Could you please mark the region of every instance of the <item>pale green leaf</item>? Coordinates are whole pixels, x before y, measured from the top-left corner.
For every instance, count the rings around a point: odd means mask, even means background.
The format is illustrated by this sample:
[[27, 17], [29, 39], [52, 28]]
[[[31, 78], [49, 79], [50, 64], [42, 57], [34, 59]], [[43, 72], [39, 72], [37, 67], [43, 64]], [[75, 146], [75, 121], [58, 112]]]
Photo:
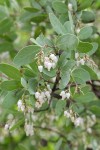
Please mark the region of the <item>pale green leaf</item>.
[[78, 44], [78, 38], [73, 34], [68, 34], [70, 33], [63, 35], [58, 38], [57, 41], [57, 47], [62, 50], [75, 50], [77, 48]]
[[40, 47], [39, 46], [31, 45], [29, 46], [24, 47], [21, 51], [18, 52], [14, 59], [14, 64], [15, 62], [16, 66], [21, 67], [19, 66], [25, 65], [31, 63], [34, 59], [36, 55], [40, 50]]
[[11, 78], [16, 80], [20, 80], [21, 76], [21, 75], [20, 71], [16, 68], [8, 64], [0, 64], [0, 72], [4, 73], [6, 75]]

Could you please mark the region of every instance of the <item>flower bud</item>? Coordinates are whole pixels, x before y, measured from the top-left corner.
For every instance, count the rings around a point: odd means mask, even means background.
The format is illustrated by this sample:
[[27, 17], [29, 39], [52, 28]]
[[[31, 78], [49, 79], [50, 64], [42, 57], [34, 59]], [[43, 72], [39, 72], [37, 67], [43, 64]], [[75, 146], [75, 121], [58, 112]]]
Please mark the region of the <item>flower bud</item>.
[[75, 53], [75, 58], [76, 60], [79, 56], [79, 53]]
[[62, 91], [60, 94], [60, 95], [62, 98], [63, 101], [66, 97], [66, 95], [65, 91]]
[[66, 98], [69, 99], [70, 97], [70, 93], [66, 93]]
[[71, 3], [68, 3], [68, 8], [71, 12], [73, 8], [73, 7]]
[[38, 99], [40, 95], [40, 93], [38, 92], [35, 93], [35, 98]]
[[5, 124], [5, 125], [4, 129], [7, 130], [9, 129], [9, 124]]
[[38, 66], [38, 69], [41, 73], [43, 70], [43, 66], [39, 65], [41, 66]]
[[82, 65], [86, 64], [85, 63], [84, 59], [80, 59], [80, 64]]

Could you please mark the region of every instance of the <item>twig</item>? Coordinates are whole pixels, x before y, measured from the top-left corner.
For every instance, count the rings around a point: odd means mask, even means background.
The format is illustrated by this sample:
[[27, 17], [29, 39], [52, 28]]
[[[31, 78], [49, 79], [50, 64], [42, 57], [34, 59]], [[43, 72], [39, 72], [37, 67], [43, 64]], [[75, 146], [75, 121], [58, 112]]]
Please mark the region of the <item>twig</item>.
[[66, 141], [66, 136], [64, 134], [53, 128], [47, 127], [35, 126], [34, 124], [34, 128], [38, 128], [44, 130], [46, 130], [57, 133], [59, 135], [65, 139]]

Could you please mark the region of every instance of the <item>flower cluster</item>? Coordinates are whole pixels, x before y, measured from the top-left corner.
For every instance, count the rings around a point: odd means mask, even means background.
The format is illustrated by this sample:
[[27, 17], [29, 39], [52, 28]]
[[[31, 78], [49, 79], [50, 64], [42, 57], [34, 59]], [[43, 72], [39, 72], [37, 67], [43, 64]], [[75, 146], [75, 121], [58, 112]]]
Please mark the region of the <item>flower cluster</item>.
[[15, 124], [15, 120], [13, 115], [11, 114], [10, 113], [7, 117], [7, 121], [4, 127], [5, 130], [7, 130], [11, 129], [14, 124]]
[[88, 133], [92, 133], [92, 128], [91, 128], [96, 122], [96, 116], [94, 114], [90, 116], [87, 116], [86, 121], [86, 129]]
[[23, 113], [25, 110], [25, 106], [22, 100], [18, 100], [17, 104], [19, 112], [21, 110]]
[[41, 73], [43, 71], [43, 67], [44, 66], [44, 69], [45, 68], [49, 71], [50, 71], [52, 67], [54, 69], [55, 68], [58, 61], [58, 57], [53, 54], [51, 54], [47, 57], [44, 57], [43, 63], [44, 63], [43, 66], [41, 64], [40, 66], [39, 64], [38, 68]]
[[45, 101], [48, 101], [48, 103], [51, 97], [51, 91], [52, 91], [49, 84], [48, 86], [47, 84], [47, 89], [42, 90], [44, 91], [38, 92], [38, 90], [35, 94], [35, 97], [37, 101], [36, 100], [35, 107], [40, 108]]
[[24, 128], [26, 133], [26, 136], [33, 136], [34, 135], [33, 124], [32, 122], [28, 122], [27, 118], [26, 120], [25, 118], [25, 124]]
[[96, 116], [94, 114], [90, 116], [88, 114], [87, 118], [77, 117], [77, 115], [71, 110], [67, 110], [65, 111], [64, 112], [64, 116], [65, 116], [70, 119], [71, 119], [71, 120], [77, 128], [77, 126], [79, 126], [83, 129], [87, 131], [88, 133], [92, 133], [92, 128], [93, 126], [96, 122]]
[[70, 97], [70, 92], [62, 91], [60, 94], [60, 95], [62, 98], [63, 101], [65, 98], [69, 99]]
[[79, 53], [75, 53], [75, 59], [77, 60], [76, 64], [77, 62], [77, 66], [82, 65], [86, 64], [85, 63], [85, 59], [84, 58], [80, 58], [79, 55]]
[[30, 108], [32, 107], [27, 107], [27, 112], [25, 114], [25, 122], [24, 129], [26, 133], [26, 136], [33, 136], [34, 134], [33, 121], [35, 120], [33, 118], [34, 114], [33, 116], [34, 112], [34, 109]]
[[79, 117], [76, 117], [76, 114], [71, 110], [67, 110], [69, 111], [64, 111], [64, 116], [66, 116], [66, 117], [71, 119], [71, 120], [77, 128], [77, 126], [82, 126], [84, 122], [83, 118]]

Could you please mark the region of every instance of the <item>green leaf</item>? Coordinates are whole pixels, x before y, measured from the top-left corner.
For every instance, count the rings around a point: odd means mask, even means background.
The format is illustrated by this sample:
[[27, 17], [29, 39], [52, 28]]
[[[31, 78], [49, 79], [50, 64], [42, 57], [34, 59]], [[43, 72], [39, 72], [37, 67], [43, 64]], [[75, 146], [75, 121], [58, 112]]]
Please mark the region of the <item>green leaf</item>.
[[72, 107], [73, 111], [78, 113], [78, 114], [84, 111], [84, 105], [80, 102], [82, 101], [78, 102], [72, 105]]
[[71, 27], [72, 32], [74, 35], [74, 24], [72, 15], [70, 11], [68, 11], [69, 19]]
[[56, 1], [52, 3], [53, 9], [58, 13], [67, 13], [67, 6], [63, 3], [59, 1]]
[[36, 54], [40, 51], [40, 47], [39, 46], [31, 45], [29, 46], [24, 47], [21, 51], [17, 52], [19, 53], [15, 56], [14, 61], [14, 63], [19, 67], [23, 65], [25, 65], [31, 63], [34, 59]]
[[6, 18], [0, 22], [0, 34], [3, 34], [10, 31], [12, 26], [13, 26], [13, 23], [11, 19], [9, 18], [10, 19]]
[[72, 73], [72, 75], [76, 83], [81, 84], [85, 84], [87, 80], [88, 82], [90, 80], [90, 76], [88, 72], [85, 70], [81, 68], [79, 68], [75, 69]]
[[36, 93], [38, 83], [36, 79], [32, 78], [30, 80], [29, 78], [28, 85], [28, 90], [30, 94], [35, 94], [35, 91]]
[[10, 51], [14, 50], [14, 48], [12, 44], [13, 43], [7, 42], [2, 42], [4, 43], [0, 43], [0, 53], [7, 51], [12, 52]]
[[94, 43], [91, 43], [93, 47], [92, 50], [87, 53], [89, 56], [93, 55], [96, 51], [98, 48], [98, 44], [96, 42], [92, 42]]
[[[7, 17], [9, 17], [9, 12], [6, 6], [7, 5], [0, 5], [0, 20], [2, 20]], [[0, 2], [1, 2], [1, 1], [0, 0]], [[4, 1], [3, 0], [3, 2], [4, 2]]]
[[62, 141], [62, 138], [60, 138], [55, 145], [55, 150], [60, 150], [62, 143], [63, 139]]
[[24, 118], [23, 118], [19, 120], [17, 120], [19, 121], [15, 123], [10, 129], [10, 131], [12, 131], [20, 127], [24, 122]]
[[30, 78], [34, 77], [35, 75], [32, 70], [28, 68], [24, 68], [23, 71], [24, 69], [24, 75], [27, 79]]
[[36, 38], [36, 41], [37, 45], [43, 46], [47, 45], [52, 47], [53, 46], [54, 46], [51, 40], [47, 39], [42, 33], [41, 35], [38, 35], [40, 36]]
[[18, 145], [18, 149], [21, 150], [29, 150], [29, 149], [25, 144], [19, 143]]
[[44, 22], [47, 17], [47, 14], [42, 14], [32, 17], [33, 18], [29, 21], [33, 22], [38, 23]]
[[91, 111], [93, 111], [91, 112], [97, 116], [100, 116], [100, 106], [92, 106], [88, 109]]
[[80, 40], [89, 39], [87, 38], [91, 37], [92, 33], [93, 32], [92, 27], [87, 26], [83, 28], [82, 28], [79, 33], [78, 35]]
[[22, 90], [18, 90], [16, 91], [12, 91], [8, 92], [8, 93], [5, 97], [2, 104], [3, 107], [9, 109], [13, 107], [15, 105], [22, 95], [23, 91]]
[[74, 97], [74, 100], [81, 103], [87, 103], [92, 101], [95, 100], [95, 97], [94, 93], [90, 92], [86, 93], [85, 95], [85, 92], [83, 96], [83, 94], [79, 95], [76, 97]]
[[62, 74], [61, 72], [61, 81], [60, 79], [59, 87], [60, 89], [64, 89], [66, 87], [70, 80], [70, 73], [68, 72], [64, 72], [64, 70]]
[[26, 89], [27, 89], [28, 85], [27, 81], [22, 77], [21, 80], [21, 85]]
[[36, 12], [41, 11], [39, 9], [32, 7], [24, 7], [25, 10], [31, 12]]
[[64, 66], [64, 67], [61, 68], [62, 73], [66, 71], [68, 71], [74, 67], [76, 63], [74, 60], [68, 60]]
[[71, 34], [68, 33], [68, 34], [63, 35], [58, 38], [57, 41], [57, 47], [62, 50], [75, 50], [77, 48], [78, 44], [78, 39], [75, 35]]
[[58, 65], [60, 68], [64, 67], [67, 62], [67, 58], [70, 58], [71, 56], [71, 52], [69, 50], [68, 52], [64, 51], [60, 56], [59, 60], [58, 61]]
[[88, 0], [90, 1], [85, 0], [87, 1], [79, 0], [80, 4], [79, 2], [78, 11], [79, 11], [84, 9], [90, 7], [93, 2], [93, 0]]
[[39, 70], [38, 69], [37, 60], [34, 60], [33, 62], [29, 64], [32, 69], [32, 73], [33, 72], [35, 76], [38, 76]]
[[88, 23], [96, 21], [95, 20], [95, 16], [93, 12], [91, 11], [83, 11], [82, 14], [81, 19], [82, 17], [82, 22], [84, 23]]
[[55, 69], [51, 69], [49, 72], [48, 70], [44, 68], [43, 71], [44, 74], [50, 77], [51, 77], [51, 78], [56, 76], [56, 70]]
[[56, 103], [56, 107], [55, 110], [56, 114], [60, 116], [64, 111], [64, 109], [66, 106], [66, 101], [62, 100], [60, 100]]
[[64, 24], [65, 32], [65, 34], [69, 33], [72, 34], [73, 33], [71, 28], [71, 24], [70, 21], [66, 21]]
[[77, 48], [80, 53], [87, 53], [92, 50], [93, 46], [91, 43], [85, 42], [81, 42], [80, 40], [78, 47], [79, 48]]
[[49, 16], [50, 21], [52, 26], [54, 30], [55, 31], [59, 34], [64, 34], [65, 29], [64, 28], [64, 27], [56, 16], [52, 13], [50, 13]]
[[8, 64], [0, 64], [0, 72], [4, 73], [6, 75], [11, 78], [16, 80], [20, 80], [21, 76], [21, 75], [20, 71], [16, 68]]
[[0, 88], [3, 90], [7, 91], [11, 91], [22, 87], [19, 81], [14, 80], [10, 80], [8, 81], [4, 81], [0, 84]]
[[34, 95], [30, 95], [29, 99], [30, 103], [32, 106], [33, 107], [35, 107], [35, 104], [36, 100]]
[[92, 80], [94, 80], [98, 79], [97, 73], [93, 70], [91, 70], [93, 69], [85, 65], [83, 66], [82, 67], [82, 68], [89, 72], [91, 79]]

